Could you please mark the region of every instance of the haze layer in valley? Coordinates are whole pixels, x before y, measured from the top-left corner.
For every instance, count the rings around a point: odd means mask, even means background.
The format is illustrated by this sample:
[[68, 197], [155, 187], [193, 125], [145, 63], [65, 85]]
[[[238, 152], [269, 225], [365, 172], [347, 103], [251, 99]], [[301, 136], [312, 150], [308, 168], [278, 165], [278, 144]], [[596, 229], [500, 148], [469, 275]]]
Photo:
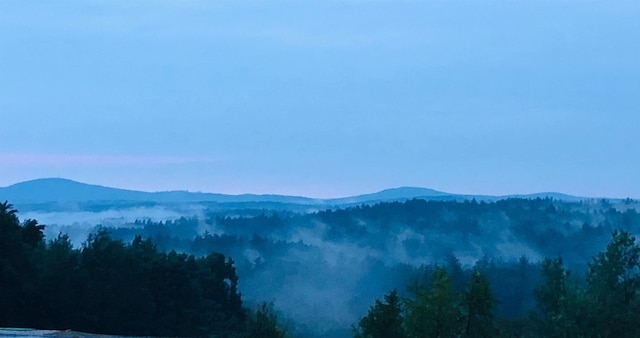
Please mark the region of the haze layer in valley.
[[[323, 200], [281, 196], [232, 196], [200, 194], [196, 197], [184, 192], [174, 195], [174, 202], [164, 193], [150, 194], [93, 187], [68, 181], [44, 180], [29, 183], [26, 187], [34, 189], [44, 183], [64, 197], [54, 200], [55, 194], [40, 200], [19, 199], [25, 188], [1, 188], [0, 197], [14, 197], [22, 218], [34, 218], [46, 225], [45, 234], [50, 240], [60, 233], [68, 233], [74, 245], [81, 247], [89, 234], [106, 228], [114, 238], [131, 241], [135, 235], [151, 238], [160, 250], [174, 250], [202, 255], [217, 251], [233, 258], [239, 277], [239, 288], [247, 305], [269, 300], [279, 310], [290, 332], [300, 335], [350, 336], [349, 329], [376, 299], [393, 288], [403, 293], [412, 280], [427, 276], [426, 266], [440, 263], [453, 272], [479, 264], [491, 265], [500, 262], [521, 272], [520, 281], [494, 276], [493, 285], [496, 293], [506, 299], [515, 285], [534, 287], [537, 279], [527, 268], [545, 257], [563, 257], [566, 263], [579, 271], [608, 240], [612, 229], [621, 228], [640, 233], [640, 217], [637, 212], [638, 202], [631, 200], [586, 199], [557, 194], [511, 197], [464, 196], [414, 188], [394, 189], [375, 194], [330, 200]], [[533, 297], [500, 303], [499, 311], [503, 316], [525, 314], [533, 305]], [[101, 199], [83, 199], [83, 194], [97, 198], [108, 196]]]

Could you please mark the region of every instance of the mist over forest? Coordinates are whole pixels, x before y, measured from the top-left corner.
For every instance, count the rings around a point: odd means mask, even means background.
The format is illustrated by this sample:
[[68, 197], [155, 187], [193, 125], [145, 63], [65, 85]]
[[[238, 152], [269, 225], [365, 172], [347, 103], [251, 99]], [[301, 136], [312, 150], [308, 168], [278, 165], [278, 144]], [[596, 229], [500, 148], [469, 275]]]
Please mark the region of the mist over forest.
[[264, 301], [272, 303], [282, 326], [290, 336], [347, 337], [352, 335], [352, 328], [374, 302], [394, 288], [403, 298], [408, 296], [407, 287], [417, 281], [428, 282], [439, 266], [446, 269], [456, 290], [462, 290], [471, 277], [473, 269], [482, 268], [498, 302], [494, 315], [505, 323], [525, 318], [535, 309], [534, 291], [542, 281], [540, 265], [545, 258], [562, 258], [563, 264], [577, 276], [585, 275], [588, 264], [606, 245], [614, 230], [624, 230], [634, 234], [640, 233], [639, 202], [632, 200], [585, 199], [577, 202], [547, 198], [511, 198], [494, 201], [412, 199], [329, 208], [304, 208], [281, 205], [236, 208], [202, 204], [123, 206], [111, 208], [106, 204], [89, 210], [67, 211], [28, 211], [23, 216], [45, 220], [44, 237], [50, 240], [65, 233], [75, 248], [85, 247], [90, 234], [105, 232], [115, 240], [131, 243], [138, 237], [151, 240], [160, 252], [174, 251], [200, 257], [220, 253], [232, 259], [238, 278], [237, 286], [245, 306], [254, 308]]
[[50, 336], [272, 338], [576, 337], [640, 338], [640, 137], [640, 1], [321, 1], [0, 1], [0, 337]]
[[[541, 278], [535, 265], [547, 257], [562, 257], [566, 265], [578, 273], [584, 273], [586, 264], [609, 240], [613, 229], [625, 229], [634, 233], [640, 233], [640, 215], [636, 212], [637, 203], [631, 200], [614, 205], [604, 200], [570, 203], [548, 199], [511, 199], [494, 202], [457, 201], [428, 201], [415, 199], [402, 202], [391, 202], [303, 214], [282, 212], [268, 212], [254, 216], [237, 216], [230, 212], [207, 213], [206, 218], [183, 218], [166, 222], [141, 221], [110, 230], [115, 238], [130, 240], [138, 233], [150, 238], [163, 250], [173, 249], [198, 255], [221, 252], [234, 258], [240, 279], [239, 288], [246, 300], [269, 300], [291, 321], [295, 331], [325, 335], [329, 331], [342, 329], [344, 335], [373, 301], [391, 289], [398, 289], [403, 295], [408, 285], [416, 278], [427, 278], [433, 265], [442, 265], [457, 274], [455, 283], [462, 285], [465, 279], [463, 271], [477, 264], [493, 267], [496, 273], [491, 277], [496, 294], [503, 301], [498, 308], [498, 315], [514, 318], [525, 315], [534, 307], [533, 290]], [[513, 299], [516, 293], [522, 299]]]

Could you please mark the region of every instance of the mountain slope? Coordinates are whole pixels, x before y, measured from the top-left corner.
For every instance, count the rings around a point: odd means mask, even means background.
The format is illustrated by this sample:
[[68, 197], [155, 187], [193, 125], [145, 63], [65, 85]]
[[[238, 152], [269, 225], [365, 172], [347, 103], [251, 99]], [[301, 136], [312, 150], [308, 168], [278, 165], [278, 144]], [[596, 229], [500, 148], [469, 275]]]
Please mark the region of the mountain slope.
[[38, 202], [61, 201], [113, 200], [144, 200], [149, 198], [148, 193], [129, 190], [119, 189], [81, 183], [67, 179], [53, 178], [46, 178], [18, 183], [4, 188], [0, 188], [0, 197], [15, 202]]
[[315, 204], [317, 200], [303, 197], [274, 195], [254, 195], [250, 194], [236, 195], [231, 195], [182, 191], [146, 192], [114, 188], [82, 183], [66, 179], [54, 178], [45, 178], [19, 183], [0, 189], [0, 199], [15, 202], [62, 202], [113, 201], [158, 202], [217, 202], [221, 203], [238, 202], [274, 202], [304, 204]]
[[80, 202], [104, 202], [117, 201], [140, 202], [173, 203], [192, 203], [203, 202], [226, 203], [246, 203], [250, 202], [267, 203], [277, 203], [325, 207], [388, 201], [402, 201], [415, 198], [431, 200], [458, 200], [473, 199], [489, 201], [512, 197], [527, 198], [549, 197], [564, 200], [580, 200], [585, 198], [556, 193], [542, 193], [526, 195], [493, 196], [471, 195], [457, 195], [426, 188], [404, 187], [383, 190], [379, 192], [349, 197], [328, 199], [318, 199], [305, 197], [268, 194], [264, 195], [248, 194], [234, 195], [181, 191], [146, 192], [114, 188], [82, 183], [66, 179], [56, 178], [43, 178], [19, 183], [0, 189], [0, 201], [8, 200], [12, 203]]
[[430, 199], [444, 197], [448, 196], [452, 197], [457, 195], [455, 195], [426, 188], [410, 187], [402, 187], [398, 188], [395, 188], [383, 190], [377, 193], [367, 194], [350, 197], [330, 199], [326, 201], [330, 204], [338, 205], [351, 204], [395, 200], [403, 200], [415, 198], [421, 198]]

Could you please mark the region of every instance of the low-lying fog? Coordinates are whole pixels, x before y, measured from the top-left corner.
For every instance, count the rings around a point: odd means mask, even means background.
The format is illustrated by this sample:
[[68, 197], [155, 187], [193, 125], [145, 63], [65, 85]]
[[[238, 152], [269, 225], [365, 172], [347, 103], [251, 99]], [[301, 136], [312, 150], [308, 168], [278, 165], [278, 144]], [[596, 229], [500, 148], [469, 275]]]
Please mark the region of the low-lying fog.
[[[113, 237], [130, 241], [136, 233], [152, 238], [160, 250], [178, 250], [200, 255], [215, 251], [231, 256], [236, 263], [243, 300], [249, 306], [264, 300], [273, 302], [292, 333], [299, 335], [350, 336], [349, 328], [363, 315], [376, 298], [395, 288], [403, 294], [406, 286], [422, 273], [419, 268], [426, 264], [447, 264], [451, 268], [472, 266], [481, 259], [516, 263], [524, 257], [531, 264], [545, 257], [563, 256], [569, 266], [577, 266], [585, 263], [606, 243], [613, 228], [622, 227], [637, 233], [640, 225], [635, 202], [620, 203], [614, 206], [605, 201], [569, 203], [546, 199], [528, 200], [512, 199], [495, 202], [431, 202], [415, 200], [304, 214], [263, 210], [263, 214], [233, 210], [212, 212], [197, 204], [177, 207], [161, 206], [110, 209], [94, 211], [28, 211], [20, 213], [21, 219], [33, 218], [46, 225], [45, 232], [48, 239], [55, 238], [60, 232], [68, 234], [75, 246], [80, 246], [96, 227], [109, 228]], [[503, 304], [500, 311], [510, 311], [511, 304]], [[516, 311], [523, 311], [527, 304], [525, 299]]]

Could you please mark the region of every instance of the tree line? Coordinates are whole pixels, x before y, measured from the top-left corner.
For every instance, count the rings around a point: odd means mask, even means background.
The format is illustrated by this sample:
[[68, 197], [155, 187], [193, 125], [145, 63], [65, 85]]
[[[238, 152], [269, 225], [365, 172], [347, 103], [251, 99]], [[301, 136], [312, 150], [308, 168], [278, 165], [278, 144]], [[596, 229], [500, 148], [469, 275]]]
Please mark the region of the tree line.
[[[248, 299], [273, 299], [292, 325], [293, 332], [302, 336], [327, 336], [335, 333], [322, 330], [326, 327], [339, 328], [341, 337], [350, 335], [349, 327], [366, 311], [371, 300], [392, 289], [397, 289], [400, 298], [408, 297], [406, 287], [417, 274], [426, 283], [436, 268], [433, 263], [441, 264], [452, 280], [456, 293], [462, 293], [474, 270], [461, 267], [480, 257], [476, 265], [489, 282], [494, 297], [499, 300], [494, 310], [495, 324], [502, 333], [513, 332], [517, 336], [533, 325], [527, 315], [538, 306], [533, 290], [544, 283], [541, 263], [544, 257], [563, 257], [563, 268], [571, 271], [571, 277], [580, 288], [586, 285], [587, 263], [606, 245], [614, 229], [624, 229], [632, 233], [640, 233], [640, 220], [636, 200], [616, 201], [596, 200], [577, 202], [560, 201], [547, 198], [525, 199], [514, 198], [492, 202], [472, 201], [430, 201], [415, 199], [402, 202], [388, 202], [300, 214], [283, 212], [254, 211], [254, 216], [243, 216], [242, 212], [210, 213], [207, 219], [185, 218], [161, 222], [142, 220], [127, 228], [110, 229], [112, 235], [130, 242], [139, 232], [152, 238], [162, 252], [175, 248], [201, 256], [216, 251], [234, 257], [244, 296]], [[305, 305], [292, 301], [291, 290], [303, 290], [309, 295], [302, 299]], [[314, 297], [319, 294], [340, 294], [340, 298]], [[203, 224], [210, 225], [213, 233], [203, 232]], [[335, 309], [342, 309], [338, 316]]]
[[[450, 251], [436, 252], [442, 265], [385, 264], [378, 258], [363, 258], [357, 287], [334, 293], [353, 297], [347, 302], [357, 308], [347, 322], [352, 324], [374, 296], [410, 284], [406, 290], [392, 291], [376, 302], [354, 328], [354, 335], [361, 337], [490, 336], [631, 337], [640, 335], [631, 325], [640, 312], [638, 246], [631, 233], [639, 229], [636, 209], [607, 209], [602, 206], [557, 203], [549, 199], [515, 200], [494, 203], [409, 201], [318, 212], [310, 215], [262, 215], [252, 218], [218, 217], [211, 224], [236, 233], [196, 235], [197, 219], [181, 219], [166, 223], [138, 222], [138, 229], [101, 229], [92, 234], [83, 245], [75, 249], [66, 234], [44, 241], [43, 226], [34, 220], [19, 221], [15, 209], [6, 202], [0, 205], [0, 326], [29, 327], [127, 335], [247, 337], [283, 337], [273, 308], [264, 302], [252, 311], [244, 307], [238, 287], [238, 276], [251, 283], [248, 290], [269, 282], [281, 284], [293, 279], [297, 284], [287, 284], [286, 288], [303, 288], [304, 279], [293, 277], [308, 270], [313, 278], [336, 279], [336, 269], [328, 268], [321, 249], [302, 242], [286, 242], [267, 234], [276, 234], [283, 238], [293, 230], [320, 223], [326, 225], [319, 234], [323, 240], [336, 244], [353, 243], [351, 239], [363, 234], [386, 254], [389, 241], [375, 241], [374, 231], [386, 229], [437, 229], [443, 233], [486, 234], [493, 220], [506, 215], [526, 242], [553, 249], [541, 239], [546, 237], [556, 248], [582, 238], [581, 247], [606, 247], [582, 268], [577, 265], [578, 260], [547, 259], [535, 264], [524, 257], [511, 261], [488, 257], [480, 259], [472, 269], [465, 269]], [[431, 242], [419, 243], [409, 238], [398, 243], [409, 249], [435, 251]], [[599, 226], [564, 224], [569, 220], [598, 220]], [[618, 227], [629, 231], [614, 231], [610, 243], [599, 234]], [[564, 226], [573, 230], [554, 238], [553, 230]], [[287, 293], [276, 296], [276, 301], [287, 298]], [[416, 282], [408, 283], [415, 274], [420, 276]], [[378, 237], [388, 236], [389, 232], [379, 231]], [[337, 285], [349, 280], [337, 278]], [[569, 252], [574, 249], [545, 251]], [[253, 299], [274, 299], [262, 296]]]
[[233, 260], [219, 253], [212, 253], [199, 257], [173, 251], [166, 253], [158, 251], [150, 239], [143, 240], [139, 235], [129, 244], [112, 238], [106, 230], [91, 235], [81, 248], [74, 248], [65, 234], [45, 243], [43, 232], [44, 227], [35, 220], [20, 222], [12, 206], [6, 202], [0, 205], [0, 327], [26, 327], [44, 329], [71, 329], [79, 331], [108, 334], [146, 336], [237, 337], [284, 337], [284, 332], [278, 328], [273, 310], [265, 302], [254, 312], [243, 307], [241, 296], [237, 289], [237, 277]]
[[640, 246], [635, 238], [629, 232], [614, 230], [610, 241], [602, 252], [598, 253], [588, 265], [584, 278], [579, 278], [563, 265], [562, 258], [547, 258], [539, 265], [543, 282], [534, 289], [535, 307], [525, 316], [515, 319], [495, 318], [495, 310], [499, 303], [481, 265], [475, 265], [463, 290], [457, 290], [450, 271], [443, 266], [436, 266], [427, 281], [415, 282], [408, 287], [408, 296], [400, 297], [395, 289], [377, 300], [353, 328], [355, 338], [460, 337], [640, 337], [640, 329], [636, 321], [640, 316]]

